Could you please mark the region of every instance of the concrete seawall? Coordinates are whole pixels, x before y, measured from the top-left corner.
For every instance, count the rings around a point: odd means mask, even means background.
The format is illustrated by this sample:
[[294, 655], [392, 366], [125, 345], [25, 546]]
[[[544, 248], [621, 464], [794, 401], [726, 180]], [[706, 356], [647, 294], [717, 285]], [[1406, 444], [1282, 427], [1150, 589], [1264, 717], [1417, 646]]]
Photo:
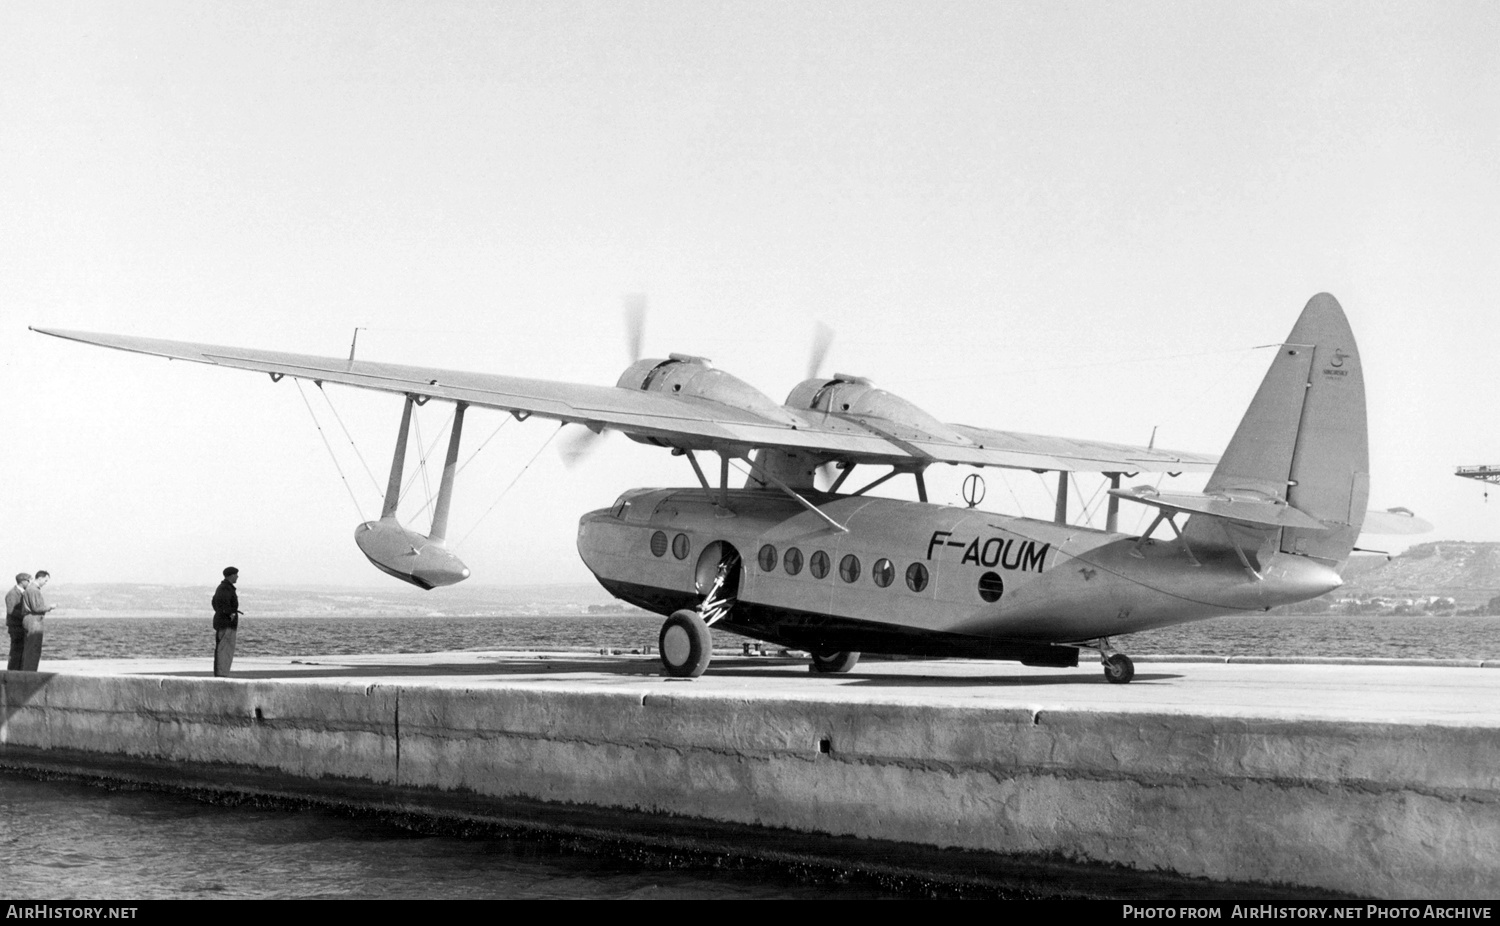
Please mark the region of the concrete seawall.
[[[600, 671], [599, 678], [493, 673], [478, 677], [330, 677], [334, 672], [225, 680], [169, 675], [0, 673], [0, 754], [39, 750], [258, 770], [297, 780], [362, 782], [418, 793], [436, 791], [583, 805], [1010, 855], [1048, 855], [1221, 880], [1290, 884], [1370, 896], [1473, 898], [1500, 896], [1500, 734], [1488, 723], [1384, 722], [1217, 711], [1196, 714], [1139, 703], [1124, 709], [1018, 704], [1009, 687], [984, 698], [922, 697], [897, 684], [851, 696], [763, 661], [765, 685], [670, 683], [647, 675], [644, 661], [627, 677]], [[1328, 667], [1215, 667], [1214, 672], [1328, 672]], [[1007, 668], [1015, 677], [1055, 679], [1059, 671]], [[1465, 669], [1409, 669], [1413, 672], [1467, 672], [1500, 680], [1500, 673]], [[910, 679], [913, 663], [885, 668]], [[1102, 700], [1122, 688], [1092, 686]]]

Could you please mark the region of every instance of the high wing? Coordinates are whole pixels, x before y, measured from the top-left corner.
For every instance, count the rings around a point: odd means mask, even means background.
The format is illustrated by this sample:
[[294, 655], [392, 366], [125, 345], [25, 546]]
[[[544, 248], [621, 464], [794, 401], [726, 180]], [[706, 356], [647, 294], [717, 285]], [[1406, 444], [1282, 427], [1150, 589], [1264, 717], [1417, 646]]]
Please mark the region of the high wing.
[[934, 430], [908, 426], [873, 415], [831, 414], [753, 403], [734, 404], [702, 396], [573, 383], [119, 335], [32, 327], [39, 334], [136, 353], [283, 376], [472, 405], [626, 433], [634, 437], [685, 450], [710, 450], [741, 457], [761, 448], [808, 453], [857, 464], [920, 465], [937, 462], [1054, 471], [1101, 472], [1174, 472], [1211, 470], [1217, 456], [949, 425]]

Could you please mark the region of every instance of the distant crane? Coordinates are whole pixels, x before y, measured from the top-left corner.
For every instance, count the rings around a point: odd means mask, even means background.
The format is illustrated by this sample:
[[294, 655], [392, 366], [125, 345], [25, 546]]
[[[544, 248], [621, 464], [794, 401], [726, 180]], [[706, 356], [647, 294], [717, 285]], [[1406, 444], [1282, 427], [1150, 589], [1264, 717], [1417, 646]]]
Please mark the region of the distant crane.
[[[1462, 478], [1468, 478], [1487, 483], [1500, 483], [1500, 465], [1478, 465], [1476, 466], [1461, 466], [1456, 468], [1455, 475]], [[1487, 502], [1488, 494], [1486, 489], [1485, 499]]]

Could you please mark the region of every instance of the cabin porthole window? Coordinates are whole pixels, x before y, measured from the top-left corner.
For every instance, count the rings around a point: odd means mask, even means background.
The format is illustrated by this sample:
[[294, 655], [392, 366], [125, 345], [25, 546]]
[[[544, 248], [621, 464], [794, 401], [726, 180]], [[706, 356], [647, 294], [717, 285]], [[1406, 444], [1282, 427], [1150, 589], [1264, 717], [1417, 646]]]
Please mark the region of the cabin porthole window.
[[906, 582], [910, 590], [920, 593], [927, 587], [929, 580], [928, 570], [922, 563], [912, 563], [906, 571]]
[[675, 557], [680, 560], [686, 559], [689, 554], [691, 547], [689, 539], [686, 534], [677, 533], [672, 540], [672, 551]]
[[841, 559], [839, 571], [841, 579], [847, 583], [853, 583], [857, 581], [861, 572], [861, 565], [859, 560], [854, 554], [848, 554]]
[[763, 573], [771, 573], [776, 567], [778, 558], [776, 546], [769, 544], [761, 546], [758, 556], [758, 562], [760, 569]]
[[803, 555], [799, 548], [793, 547], [787, 550], [783, 558], [783, 568], [788, 575], [795, 576], [801, 572], [803, 564]]
[[819, 579], [825, 578], [828, 575], [830, 567], [830, 558], [826, 552], [820, 550], [814, 552], [809, 559], [809, 568], [810, 572], [814, 578]]
[[657, 531], [650, 537], [650, 549], [653, 555], [657, 557], [661, 557], [665, 555], [668, 549], [669, 544], [667, 536], [663, 531]]
[[892, 583], [894, 578], [894, 566], [888, 558], [880, 558], [873, 565], [871, 575], [872, 579], [877, 586], [883, 588], [889, 587]]
[[1002, 596], [1004, 589], [1003, 580], [999, 574], [991, 571], [983, 574], [980, 578], [978, 584], [978, 591], [981, 598], [985, 601], [991, 603], [998, 601]]

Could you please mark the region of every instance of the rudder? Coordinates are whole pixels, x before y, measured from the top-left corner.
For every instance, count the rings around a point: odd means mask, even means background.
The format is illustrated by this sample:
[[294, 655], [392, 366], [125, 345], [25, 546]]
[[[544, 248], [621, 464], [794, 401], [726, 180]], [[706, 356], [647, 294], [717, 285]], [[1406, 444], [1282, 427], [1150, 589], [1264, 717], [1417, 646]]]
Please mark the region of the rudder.
[[[1205, 488], [1205, 494], [1256, 496], [1280, 500], [1324, 523], [1327, 529], [1282, 527], [1279, 550], [1341, 564], [1351, 552], [1362, 525], [1368, 494], [1368, 438], [1362, 365], [1350, 326], [1337, 300], [1325, 292], [1311, 298], [1278, 353]], [[1200, 516], [1193, 516], [1183, 530], [1190, 541], [1222, 544], [1223, 532]]]

